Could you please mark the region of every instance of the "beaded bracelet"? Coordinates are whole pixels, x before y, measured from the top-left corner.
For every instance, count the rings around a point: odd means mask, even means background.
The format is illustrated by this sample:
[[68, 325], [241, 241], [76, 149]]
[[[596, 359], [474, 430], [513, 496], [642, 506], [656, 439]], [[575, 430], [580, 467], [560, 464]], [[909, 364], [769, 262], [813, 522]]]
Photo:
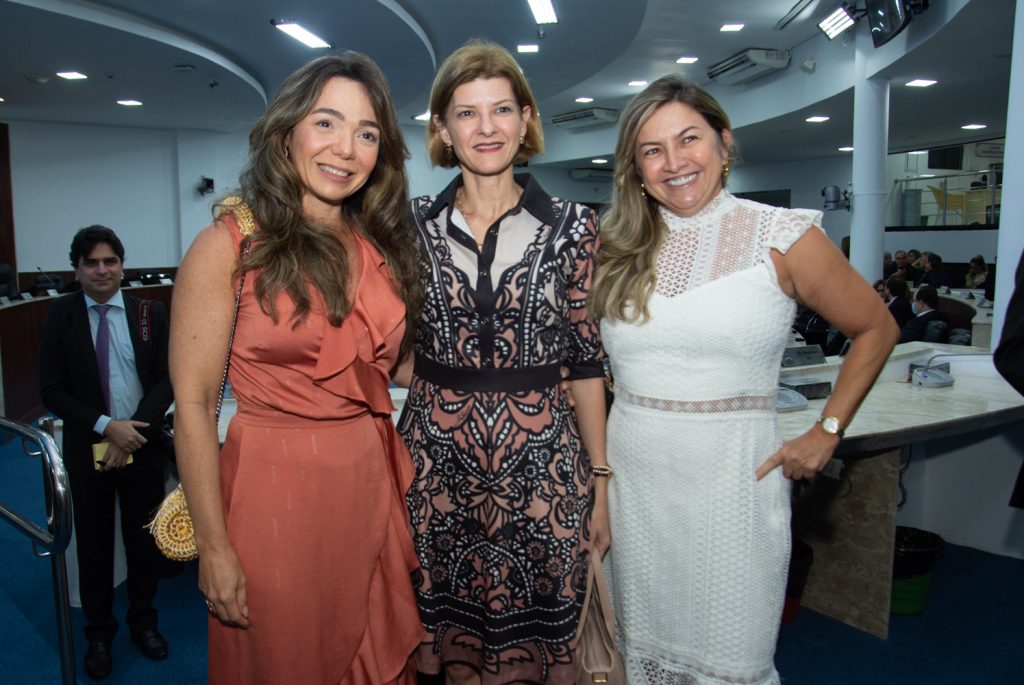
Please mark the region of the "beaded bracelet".
[[614, 470], [610, 466], [606, 465], [600, 465], [596, 464], [591, 466], [592, 471], [595, 477], [604, 477], [609, 478], [614, 475]]

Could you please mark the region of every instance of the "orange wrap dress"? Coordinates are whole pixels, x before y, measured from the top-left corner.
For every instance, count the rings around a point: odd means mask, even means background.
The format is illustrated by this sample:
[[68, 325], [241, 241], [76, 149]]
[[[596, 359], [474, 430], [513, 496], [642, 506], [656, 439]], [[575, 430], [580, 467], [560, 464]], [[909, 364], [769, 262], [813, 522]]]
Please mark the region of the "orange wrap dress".
[[[251, 273], [245, 279], [228, 376], [238, 403], [220, 457], [221, 490], [228, 533], [246, 576], [250, 626], [247, 630], [224, 626], [214, 617], [209, 622], [209, 680], [213, 685], [247, 683], [319, 685], [415, 682], [409, 659], [423, 633], [409, 575], [417, 568], [403, 495], [412, 482], [411, 460], [392, 423], [388, 372], [397, 359], [404, 330], [404, 304], [396, 292], [381, 254], [359, 235], [361, 267], [352, 310], [339, 328], [328, 324], [318, 293], [308, 318], [293, 329], [291, 300], [282, 294], [277, 301], [278, 324], [260, 310]], [[221, 219], [240, 245], [242, 237], [232, 216]]]

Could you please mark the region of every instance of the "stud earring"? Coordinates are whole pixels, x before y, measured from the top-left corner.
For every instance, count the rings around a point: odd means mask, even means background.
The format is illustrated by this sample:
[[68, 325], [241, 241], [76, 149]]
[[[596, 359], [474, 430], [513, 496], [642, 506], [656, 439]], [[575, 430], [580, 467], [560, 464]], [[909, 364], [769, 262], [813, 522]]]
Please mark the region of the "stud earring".
[[520, 145], [524, 145], [525, 143], [525, 135], [521, 135], [519, 143]]
[[290, 159], [290, 148], [287, 146], [285, 146], [284, 151], [285, 149], [285, 153], [286, 159]]
[[722, 170], [722, 174], [723, 180], [727, 178], [730, 172], [730, 165], [728, 160], [723, 163]]

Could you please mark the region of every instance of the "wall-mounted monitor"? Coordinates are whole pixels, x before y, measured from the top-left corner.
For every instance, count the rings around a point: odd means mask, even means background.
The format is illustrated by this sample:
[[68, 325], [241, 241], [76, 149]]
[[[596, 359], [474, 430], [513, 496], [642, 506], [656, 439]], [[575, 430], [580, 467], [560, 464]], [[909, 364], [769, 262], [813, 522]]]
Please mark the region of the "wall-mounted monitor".
[[901, 32], [911, 20], [911, 13], [907, 11], [905, 0], [866, 0], [866, 19], [868, 23], [875, 49], [882, 46]]
[[929, 169], [962, 170], [963, 166], [963, 145], [945, 147], [928, 149], [928, 161], [927, 165]]

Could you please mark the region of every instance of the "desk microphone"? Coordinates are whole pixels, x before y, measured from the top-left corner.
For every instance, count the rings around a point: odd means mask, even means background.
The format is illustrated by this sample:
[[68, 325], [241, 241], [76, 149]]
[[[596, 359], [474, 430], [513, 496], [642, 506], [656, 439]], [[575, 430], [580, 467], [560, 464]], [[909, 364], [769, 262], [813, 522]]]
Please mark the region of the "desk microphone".
[[57, 278], [47, 272], [43, 271], [40, 266], [36, 267], [40, 275], [36, 282], [36, 287], [38, 287], [41, 282], [45, 285], [47, 290], [52, 289], [59, 290], [60, 282]]

